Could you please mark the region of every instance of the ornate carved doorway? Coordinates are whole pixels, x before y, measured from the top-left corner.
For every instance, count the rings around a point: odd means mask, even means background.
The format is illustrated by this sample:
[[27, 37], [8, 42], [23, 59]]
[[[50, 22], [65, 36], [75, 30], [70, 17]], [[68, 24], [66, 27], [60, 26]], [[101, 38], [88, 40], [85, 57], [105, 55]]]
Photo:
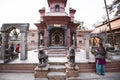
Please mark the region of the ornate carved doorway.
[[60, 29], [52, 29], [50, 32], [50, 44], [53, 46], [58, 45], [59, 46], [63, 46], [64, 44], [64, 30]]
[[58, 34], [53, 37], [55, 37], [54, 40], [55, 38], [54, 42], [55, 40], [55, 44], [60, 44], [60, 35]]

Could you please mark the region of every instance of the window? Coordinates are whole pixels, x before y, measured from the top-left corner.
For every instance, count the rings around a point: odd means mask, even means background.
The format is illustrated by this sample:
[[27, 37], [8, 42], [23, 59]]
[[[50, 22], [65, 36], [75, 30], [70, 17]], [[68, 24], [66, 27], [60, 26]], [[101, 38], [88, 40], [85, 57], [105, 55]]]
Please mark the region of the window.
[[55, 12], [59, 12], [60, 10], [60, 6], [59, 5], [55, 5]]

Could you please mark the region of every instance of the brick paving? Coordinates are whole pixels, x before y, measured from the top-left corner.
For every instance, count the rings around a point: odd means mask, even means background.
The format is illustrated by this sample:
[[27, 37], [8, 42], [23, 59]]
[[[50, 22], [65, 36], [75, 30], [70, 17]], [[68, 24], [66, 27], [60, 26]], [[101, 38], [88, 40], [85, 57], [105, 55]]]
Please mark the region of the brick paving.
[[[67, 80], [120, 80], [120, 72], [108, 72], [104, 75], [106, 76], [97, 75], [94, 73], [81, 73], [80, 72], [79, 77], [75, 78], [70, 78]], [[34, 73], [0, 73], [0, 80], [35, 80], [34, 75]], [[41, 80], [47, 80], [45, 79], [38, 79]]]

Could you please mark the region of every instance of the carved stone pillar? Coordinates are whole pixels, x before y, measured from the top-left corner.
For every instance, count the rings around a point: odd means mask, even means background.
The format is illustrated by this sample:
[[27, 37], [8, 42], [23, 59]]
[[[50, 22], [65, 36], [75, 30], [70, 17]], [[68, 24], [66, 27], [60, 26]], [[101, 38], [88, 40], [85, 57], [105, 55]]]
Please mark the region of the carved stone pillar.
[[50, 39], [49, 32], [51, 31], [47, 30], [48, 33], [46, 34], [48, 35], [47, 40], [47, 46], [51, 45], [50, 44], [50, 40], [48, 39]]
[[67, 46], [70, 47], [70, 36], [71, 38], [70, 33], [70, 28], [68, 28], [67, 33]]
[[75, 45], [75, 34], [73, 32], [72, 37], [72, 44]]
[[40, 31], [38, 31], [38, 48], [39, 50], [40, 42]]
[[44, 47], [47, 48], [47, 38], [48, 40], [47, 35], [47, 29], [44, 29]]
[[20, 55], [20, 59], [22, 60], [26, 60], [27, 58], [27, 32], [25, 31], [21, 31], [21, 39], [20, 50], [21, 48], [20, 52], [21, 50]]
[[75, 46], [77, 46], [77, 42], [76, 33], [75, 34]]
[[5, 58], [5, 49], [9, 48], [8, 47], [8, 39], [9, 35], [6, 31], [2, 31], [2, 42], [0, 54], [0, 63], [4, 63], [5, 61], [4, 62]]
[[86, 54], [86, 58], [89, 59], [90, 58], [89, 55], [89, 42], [90, 34], [88, 33], [86, 33], [84, 37], [85, 41], [85, 46]]
[[64, 46], [67, 46], [67, 30], [65, 28], [64, 33], [65, 36], [64, 37]]

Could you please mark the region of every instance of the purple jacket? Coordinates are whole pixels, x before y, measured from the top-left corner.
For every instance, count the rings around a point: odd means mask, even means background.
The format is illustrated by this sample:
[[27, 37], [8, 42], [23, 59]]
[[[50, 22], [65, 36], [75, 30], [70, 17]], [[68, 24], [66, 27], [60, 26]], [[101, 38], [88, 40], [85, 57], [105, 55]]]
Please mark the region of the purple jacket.
[[98, 60], [98, 64], [106, 64], [106, 60], [104, 59], [100, 60], [95, 58], [95, 62], [96, 64]]

